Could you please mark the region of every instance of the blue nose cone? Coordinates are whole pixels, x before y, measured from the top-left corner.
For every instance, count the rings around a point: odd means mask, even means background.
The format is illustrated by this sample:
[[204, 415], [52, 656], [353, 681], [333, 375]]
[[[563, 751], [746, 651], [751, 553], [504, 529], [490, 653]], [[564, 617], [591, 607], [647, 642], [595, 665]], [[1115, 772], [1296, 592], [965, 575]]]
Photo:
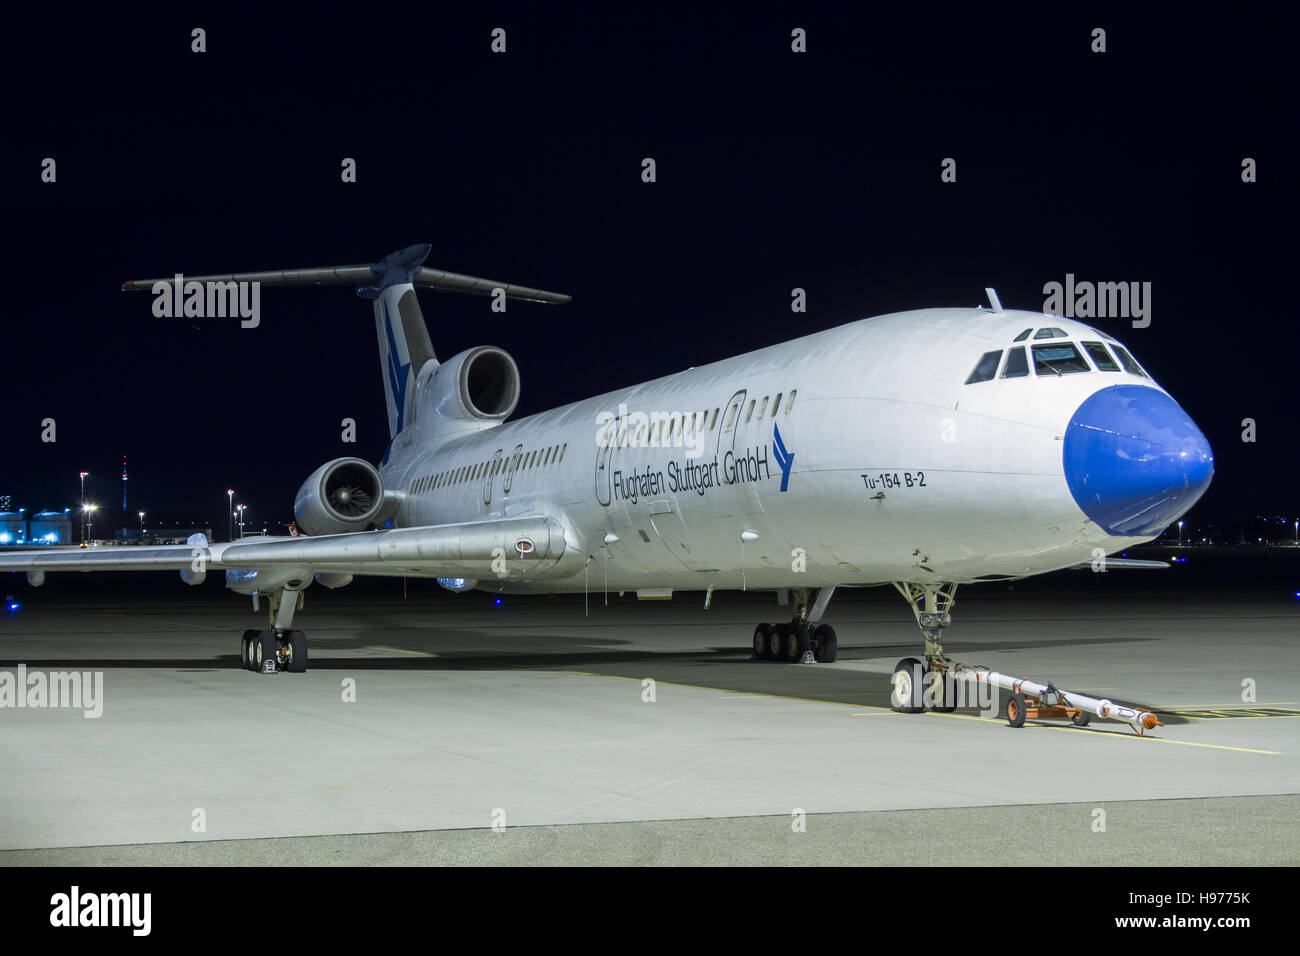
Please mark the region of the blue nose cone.
[[1110, 535], [1142, 537], [1156, 535], [1188, 511], [1207, 489], [1213, 474], [1213, 454], [1205, 437], [1176, 402], [1159, 390], [1142, 385], [1118, 385], [1100, 390], [1083, 402], [1070, 421], [1064, 437], [1063, 464], [1068, 487], [1082, 511]]

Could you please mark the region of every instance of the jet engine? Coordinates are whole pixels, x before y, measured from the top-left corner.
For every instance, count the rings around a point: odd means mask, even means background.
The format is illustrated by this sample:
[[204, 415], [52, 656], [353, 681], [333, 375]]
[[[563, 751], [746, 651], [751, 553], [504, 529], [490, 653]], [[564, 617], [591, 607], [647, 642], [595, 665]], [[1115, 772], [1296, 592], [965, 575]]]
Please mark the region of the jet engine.
[[419, 384], [426, 407], [446, 422], [474, 423], [479, 427], [501, 423], [512, 413], [520, 397], [520, 378], [517, 365], [508, 353], [496, 346], [479, 346], [460, 353], [440, 365], [424, 371]]
[[387, 511], [383, 484], [377, 468], [358, 458], [338, 458], [319, 467], [302, 485], [295, 496], [294, 511], [297, 527], [308, 536], [361, 531], [380, 520]]

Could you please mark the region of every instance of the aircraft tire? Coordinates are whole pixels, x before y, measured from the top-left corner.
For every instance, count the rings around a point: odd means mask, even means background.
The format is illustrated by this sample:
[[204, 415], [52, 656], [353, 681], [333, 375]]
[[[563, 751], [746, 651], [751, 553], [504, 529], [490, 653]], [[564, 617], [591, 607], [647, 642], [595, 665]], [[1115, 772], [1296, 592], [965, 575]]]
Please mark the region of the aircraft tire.
[[816, 658], [820, 663], [832, 663], [837, 659], [838, 645], [836, 632], [830, 625], [819, 624], [812, 634], [817, 643]]
[[773, 626], [769, 644], [770, 651], [769, 659], [775, 661], [786, 661], [786, 639], [789, 629], [789, 624], [779, 623]]
[[922, 697], [924, 668], [920, 661], [914, 658], [907, 658], [899, 661], [893, 670], [890, 704], [892, 710], [902, 713], [919, 713], [924, 710]]
[[242, 669], [249, 669], [249, 646], [252, 639], [256, 636], [257, 632], [254, 628], [244, 631], [241, 637], [240, 650], [240, 659], [239, 664]]
[[305, 632], [297, 630], [293, 630], [287, 633], [290, 650], [290, 663], [287, 670], [294, 673], [305, 673], [308, 665], [308, 647]]
[[772, 627], [769, 623], [758, 624], [754, 631], [752, 648], [754, 660], [766, 660], [770, 655], [771, 648], [770, 644]]
[[797, 663], [801, 661], [804, 655], [811, 647], [811, 639], [807, 625], [797, 621], [789, 626], [785, 644], [786, 661], [793, 663]]

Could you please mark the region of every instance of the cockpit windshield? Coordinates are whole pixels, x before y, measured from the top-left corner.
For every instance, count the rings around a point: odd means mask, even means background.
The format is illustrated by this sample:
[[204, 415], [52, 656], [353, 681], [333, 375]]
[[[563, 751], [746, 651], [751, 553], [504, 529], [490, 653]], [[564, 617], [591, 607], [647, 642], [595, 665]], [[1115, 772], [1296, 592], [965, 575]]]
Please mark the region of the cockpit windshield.
[[[997, 379], [1000, 366], [1002, 379], [1028, 376], [1030, 365], [1026, 352], [1032, 355], [1032, 368], [1038, 377], [1053, 377], [1096, 370], [1104, 372], [1126, 372], [1146, 378], [1150, 377], [1126, 349], [1108, 335], [1097, 330], [1091, 330], [1107, 339], [1109, 343], [1093, 340], [1076, 343], [1072, 341], [1050, 341], [1040, 344], [1017, 345], [1005, 350], [1005, 364], [1002, 349], [983, 353], [967, 379], [966, 385]], [[1013, 342], [1023, 342], [1031, 336], [1035, 340], [1066, 338], [1065, 330], [1055, 327], [1047, 327], [1036, 330], [1026, 329], [1014, 338]]]
[[1072, 342], [1060, 342], [1050, 344], [1032, 345], [1035, 372], [1039, 375], [1058, 375], [1091, 371], [1090, 366]]

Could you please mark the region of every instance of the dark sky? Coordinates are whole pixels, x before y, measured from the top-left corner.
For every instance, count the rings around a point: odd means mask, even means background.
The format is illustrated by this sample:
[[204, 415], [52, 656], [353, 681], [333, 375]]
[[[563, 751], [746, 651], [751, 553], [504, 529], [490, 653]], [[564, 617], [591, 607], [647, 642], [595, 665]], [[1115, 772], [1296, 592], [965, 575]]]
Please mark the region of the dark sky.
[[[59, 17], [46, 8], [6, 14], [0, 183], [5, 273], [3, 409], [6, 439], [0, 489], [28, 509], [74, 505], [78, 470], [90, 470], [95, 497], [115, 512], [120, 505], [119, 460], [130, 455], [132, 510], [221, 525], [229, 485], [260, 520], [287, 518], [296, 486], [322, 461], [351, 452], [377, 460], [387, 439], [371, 309], [348, 289], [263, 290], [261, 327], [153, 318], [150, 296], [118, 291], [127, 277], [369, 262], [411, 242], [433, 243], [428, 265], [572, 293], [569, 307], [515, 306], [495, 317], [483, 298], [421, 293], [439, 357], [482, 343], [506, 347], [522, 368], [519, 415], [866, 316], [926, 306], [977, 305], [992, 284], [1008, 307], [1041, 308], [1043, 283], [1065, 278], [1153, 283], [1152, 326], [1104, 321], [1202, 426], [1217, 454], [1217, 478], [1194, 517], [1298, 511], [1295, 397], [1296, 111], [1292, 36], [1271, 8], [1036, 8], [807, 5], [710, 11], [702, 5], [610, 4], [606, 11], [423, 3], [402, 11], [313, 4], [293, 13], [155, 10], [141, 5]], [[340, 444], [342, 417], [359, 421], [359, 445]], [[343, 156], [358, 160], [358, 184], [338, 181]], [[492, 27], [507, 29], [507, 54], [488, 52]], [[790, 313], [792, 287], [808, 289], [808, 313]], [[790, 53], [790, 30], [807, 29], [809, 53]], [[192, 27], [207, 29], [208, 53], [190, 53]], [[939, 182], [942, 158], [958, 160], [957, 184]], [[1255, 157], [1260, 182], [1242, 184], [1240, 162]], [[43, 157], [57, 159], [57, 183], [39, 182]], [[1258, 420], [1258, 443], [1242, 444], [1242, 418]], [[644, 156], [657, 159], [658, 183], [640, 182]], [[1089, 52], [1095, 26], [1107, 28], [1107, 53]], [[57, 420], [57, 443], [41, 443], [41, 419]]]

